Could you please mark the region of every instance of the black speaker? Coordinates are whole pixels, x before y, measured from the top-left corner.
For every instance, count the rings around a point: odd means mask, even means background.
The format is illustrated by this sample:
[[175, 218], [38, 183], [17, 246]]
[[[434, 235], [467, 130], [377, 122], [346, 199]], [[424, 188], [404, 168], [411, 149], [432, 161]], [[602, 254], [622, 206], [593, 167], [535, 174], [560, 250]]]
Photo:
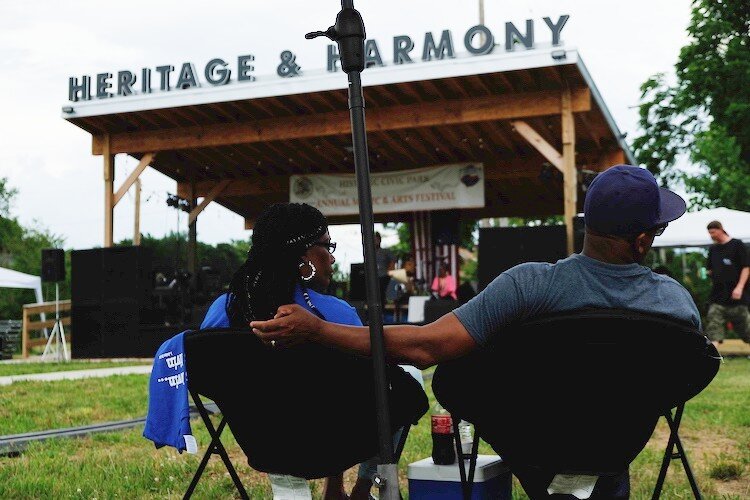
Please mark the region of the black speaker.
[[358, 301], [366, 301], [367, 299], [366, 295], [365, 272], [364, 263], [352, 263], [350, 269], [350, 281], [349, 300]]
[[548, 262], [553, 263], [567, 256], [566, 241], [566, 228], [563, 224], [554, 226], [483, 228], [479, 229], [479, 246], [478, 291], [482, 290], [502, 272], [518, 264], [525, 262]]
[[[72, 358], [146, 357], [153, 356], [155, 349], [164, 339], [164, 332], [159, 332], [159, 338], [145, 338], [143, 319], [149, 316], [153, 287], [151, 278], [152, 256], [151, 249], [139, 246], [90, 249], [73, 251], [71, 255], [71, 293], [72, 297], [71, 328], [73, 332]], [[171, 335], [180, 333], [172, 330]]]
[[456, 308], [460, 305], [460, 302], [456, 300], [434, 299], [425, 302], [424, 307], [424, 323], [430, 323], [435, 321]]
[[439, 211], [434, 211], [431, 215], [431, 220], [433, 240], [433, 244], [438, 245], [460, 244], [460, 212], [456, 210], [443, 210]]
[[50, 248], [48, 249], [42, 249], [42, 263], [41, 278], [43, 282], [59, 282], [65, 280], [65, 254], [63, 249]]
[[71, 328], [73, 336], [71, 352], [71, 358], [102, 358], [101, 336], [102, 332], [102, 291], [101, 272], [102, 248], [97, 249], [75, 250], [71, 252]]

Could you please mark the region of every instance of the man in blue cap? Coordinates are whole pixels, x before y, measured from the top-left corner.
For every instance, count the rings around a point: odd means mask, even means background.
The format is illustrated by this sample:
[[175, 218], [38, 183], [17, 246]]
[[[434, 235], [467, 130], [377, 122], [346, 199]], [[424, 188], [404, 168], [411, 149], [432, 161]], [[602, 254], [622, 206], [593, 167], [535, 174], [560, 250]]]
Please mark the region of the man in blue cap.
[[[385, 348], [390, 359], [424, 368], [464, 355], [487, 344], [494, 335], [502, 335], [504, 327], [541, 315], [590, 307], [617, 308], [664, 314], [700, 327], [700, 315], [688, 291], [672, 278], [653, 272], [642, 264], [656, 237], [662, 234], [668, 223], [682, 216], [686, 210], [686, 203], [679, 195], [659, 186], [651, 173], [644, 169], [629, 165], [616, 165], [597, 175], [587, 190], [584, 205], [585, 236], [583, 250], [553, 264], [536, 262], [520, 264], [502, 273], [472, 300], [426, 326], [389, 325], [384, 328]], [[370, 355], [370, 340], [368, 327], [352, 327], [325, 322], [297, 305], [280, 306], [275, 320], [250, 323], [256, 333], [263, 341], [282, 346], [306, 340], [321, 343], [364, 355]], [[629, 498], [629, 473], [626, 469], [619, 476], [595, 478], [590, 498]], [[512, 469], [531, 498], [546, 498], [555, 473], [541, 474], [532, 470]], [[576, 498], [567, 492], [553, 498]]]

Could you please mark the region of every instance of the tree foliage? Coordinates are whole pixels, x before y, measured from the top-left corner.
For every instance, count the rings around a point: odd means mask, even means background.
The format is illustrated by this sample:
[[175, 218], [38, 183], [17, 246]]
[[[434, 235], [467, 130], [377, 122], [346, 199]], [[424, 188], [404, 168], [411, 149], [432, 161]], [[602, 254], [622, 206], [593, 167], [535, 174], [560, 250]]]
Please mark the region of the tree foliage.
[[[640, 126], [644, 133], [632, 142], [638, 161], [668, 185], [683, 184], [691, 197], [691, 205], [702, 207], [722, 206], [744, 210], [750, 209], [750, 76], [750, 2], [722, 0], [694, 0], [688, 32], [692, 40], [682, 48], [676, 66], [676, 83], [670, 84], [663, 73], [649, 78], [641, 87]], [[676, 164], [685, 153], [695, 166], [698, 172], [687, 172]]]
[[[31, 227], [23, 227], [12, 213], [13, 202], [18, 190], [9, 186], [6, 178], [0, 178], [0, 267], [38, 276], [41, 272], [41, 251], [45, 248], [60, 248], [64, 242], [63, 238], [50, 232], [35, 221]], [[33, 290], [3, 288], [0, 292], [0, 319], [21, 319], [23, 304], [36, 302], [36, 298]], [[66, 282], [62, 283], [60, 289], [60, 299], [69, 298], [69, 283], [70, 277], [69, 258], [66, 258]], [[50, 284], [45, 284], [42, 289], [45, 300], [54, 300], [54, 290]]]

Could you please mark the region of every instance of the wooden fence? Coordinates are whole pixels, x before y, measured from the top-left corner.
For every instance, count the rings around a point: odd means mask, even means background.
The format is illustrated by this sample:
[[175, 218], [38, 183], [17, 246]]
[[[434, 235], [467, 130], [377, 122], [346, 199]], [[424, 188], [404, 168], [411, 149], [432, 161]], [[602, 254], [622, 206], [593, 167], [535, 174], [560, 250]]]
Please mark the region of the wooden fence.
[[[47, 340], [42, 333], [43, 329], [47, 328], [50, 336], [55, 323], [56, 302], [43, 302], [45, 303], [27, 304], [23, 306], [22, 327], [22, 357], [27, 358], [31, 347], [46, 345]], [[70, 311], [71, 309], [71, 300], [60, 300], [59, 305], [60, 318], [63, 327], [71, 325]], [[65, 340], [69, 347], [71, 340], [70, 331], [65, 331]], [[46, 316], [46, 320], [42, 320], [38, 318], [43, 312]], [[32, 337], [29, 332], [36, 332], [39, 334]]]

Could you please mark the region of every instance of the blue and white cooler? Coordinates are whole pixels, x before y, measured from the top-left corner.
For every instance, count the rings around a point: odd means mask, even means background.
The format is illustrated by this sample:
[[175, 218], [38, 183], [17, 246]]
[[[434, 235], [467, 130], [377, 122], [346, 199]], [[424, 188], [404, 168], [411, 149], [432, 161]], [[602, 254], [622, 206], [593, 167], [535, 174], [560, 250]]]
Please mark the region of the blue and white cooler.
[[[431, 500], [438, 499], [453, 500], [462, 498], [462, 492], [459, 467], [458, 462], [451, 465], [435, 465], [430, 457], [408, 464], [407, 474], [410, 500]], [[512, 476], [509, 469], [498, 455], [478, 455], [473, 482], [471, 500], [510, 500], [512, 496]], [[469, 465], [467, 460], [465, 464], [467, 474]]]

